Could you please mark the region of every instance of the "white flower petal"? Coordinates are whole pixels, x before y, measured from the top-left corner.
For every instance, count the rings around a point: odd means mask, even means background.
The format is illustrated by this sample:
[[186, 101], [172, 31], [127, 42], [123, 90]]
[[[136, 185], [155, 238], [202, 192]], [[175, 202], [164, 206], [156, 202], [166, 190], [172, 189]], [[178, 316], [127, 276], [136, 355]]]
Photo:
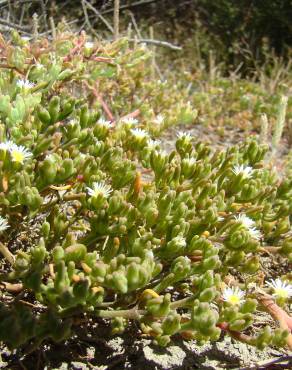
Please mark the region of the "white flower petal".
[[244, 214], [240, 214], [237, 216], [235, 216], [236, 221], [242, 224], [245, 228], [249, 229], [255, 226], [255, 222], [250, 218]]
[[232, 171], [236, 176], [241, 175], [244, 177], [242, 178], [249, 178], [251, 177], [253, 172], [253, 168], [249, 166], [239, 165], [235, 165], [237, 166], [234, 166]]
[[103, 181], [99, 182], [96, 182], [92, 184], [92, 188], [88, 187], [86, 187], [87, 193], [88, 191], [89, 196], [96, 197], [100, 196], [100, 195], [104, 197], [104, 198], [108, 198], [110, 195], [112, 191], [112, 190], [111, 186], [107, 184]]
[[6, 219], [1, 216], [0, 217], [0, 232], [2, 232], [6, 230], [8, 227], [9, 229], [9, 225]]
[[158, 114], [154, 120], [154, 123], [160, 125], [162, 124], [164, 120], [164, 116], [160, 114], [159, 115]]
[[184, 139], [188, 141], [191, 141], [192, 139], [192, 135], [190, 133], [184, 132], [178, 132], [177, 135], [178, 139]]
[[190, 166], [193, 166], [196, 162], [196, 158], [192, 157], [188, 158], [185, 158], [183, 159], [184, 163]]
[[260, 240], [262, 237], [262, 235], [260, 231], [254, 227], [253, 228], [249, 228], [249, 232], [252, 238], [258, 240]]
[[156, 149], [158, 146], [159, 148], [160, 142], [161, 144], [160, 140], [156, 140], [150, 139], [147, 141], [147, 145], [149, 149]]
[[128, 117], [121, 119], [121, 121], [119, 122], [130, 125], [131, 127], [132, 125], [136, 125], [140, 122], [138, 120], [132, 117], [131, 117], [126, 118]]
[[275, 297], [282, 298], [288, 298], [292, 297], [292, 285], [285, 281], [280, 280], [282, 279], [276, 278], [278, 279], [273, 279], [269, 282], [265, 283], [274, 290], [273, 296]]
[[240, 305], [244, 300], [245, 293], [237, 287], [226, 287], [223, 291], [222, 296], [223, 300], [233, 305]]
[[239, 214], [241, 215], [235, 216], [236, 221], [242, 224], [242, 226], [246, 229], [247, 229], [250, 234], [251, 237], [257, 240], [261, 239], [262, 235], [260, 231], [255, 227], [255, 222], [250, 218], [244, 214]]
[[5, 142], [0, 143], [0, 149], [7, 151], [11, 150], [11, 148], [16, 144], [11, 141], [7, 141]]
[[44, 65], [40, 63], [36, 63], [35, 66], [36, 69], [43, 69], [44, 67]]
[[84, 45], [84, 47], [88, 49], [92, 49], [94, 47], [94, 43], [89, 41], [87, 41]]
[[111, 122], [107, 120], [103, 119], [105, 118], [100, 118], [97, 123], [100, 125], [104, 126], [105, 128], [110, 129], [111, 127]]
[[28, 89], [34, 87], [35, 85], [34, 83], [29, 81], [30, 80], [20, 79], [18, 81], [17, 79], [16, 85], [21, 88]]
[[141, 140], [145, 138], [149, 137], [148, 131], [147, 133], [145, 130], [138, 128], [133, 128], [135, 129], [131, 129], [131, 132], [133, 136], [135, 136], [136, 139]]
[[22, 163], [26, 160], [32, 157], [32, 153], [26, 148], [23, 146], [19, 146], [15, 144], [12, 144], [9, 150], [11, 155], [12, 159], [13, 162]]

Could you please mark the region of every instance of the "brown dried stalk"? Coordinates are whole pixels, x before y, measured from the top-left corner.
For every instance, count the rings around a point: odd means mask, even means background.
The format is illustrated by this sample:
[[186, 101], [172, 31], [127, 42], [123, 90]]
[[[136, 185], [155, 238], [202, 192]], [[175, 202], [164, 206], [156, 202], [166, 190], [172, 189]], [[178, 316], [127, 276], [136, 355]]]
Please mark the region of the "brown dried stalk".
[[120, 0], [115, 0], [114, 5], [114, 40], [117, 40], [119, 36], [119, 14], [120, 4]]
[[0, 252], [8, 262], [12, 265], [13, 265], [15, 260], [15, 256], [10, 252], [7, 246], [0, 242]]

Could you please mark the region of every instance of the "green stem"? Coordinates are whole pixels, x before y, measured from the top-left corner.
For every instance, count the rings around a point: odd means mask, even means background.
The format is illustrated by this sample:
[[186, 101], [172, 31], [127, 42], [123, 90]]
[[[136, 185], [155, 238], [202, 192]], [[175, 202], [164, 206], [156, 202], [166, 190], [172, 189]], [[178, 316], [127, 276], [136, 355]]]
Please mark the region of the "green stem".
[[[95, 312], [95, 315], [106, 319], [110, 319], [118, 317], [122, 317], [126, 319], [139, 320], [141, 316], [147, 315], [148, 314], [148, 310], [138, 310], [135, 306], [134, 308], [127, 310], [99, 310]], [[184, 298], [175, 302], [170, 303], [170, 308], [174, 310], [175, 309], [186, 306], [190, 304], [197, 298], [194, 294], [193, 296]]]
[[118, 317], [122, 317], [128, 319], [132, 319], [137, 320], [142, 316], [148, 313], [147, 312], [146, 310], [138, 310], [135, 308], [132, 309], [128, 310], [112, 310], [114, 311], [106, 310], [98, 310], [96, 313], [97, 316], [100, 317], [107, 319], [110, 319]]
[[184, 298], [178, 301], [172, 302], [170, 305], [171, 309], [178, 309], [176, 308], [187, 306], [194, 302], [194, 299], [195, 301], [197, 295], [192, 295], [194, 296]]
[[75, 193], [71, 194], [67, 194], [63, 196], [63, 200], [68, 201], [77, 200], [81, 199], [81, 198], [86, 196], [86, 193], [80, 193], [74, 194]]
[[155, 292], [159, 293], [165, 289], [169, 286], [171, 285], [175, 278], [175, 277], [174, 273], [171, 273], [165, 277], [161, 282], [156, 285], [153, 289]]

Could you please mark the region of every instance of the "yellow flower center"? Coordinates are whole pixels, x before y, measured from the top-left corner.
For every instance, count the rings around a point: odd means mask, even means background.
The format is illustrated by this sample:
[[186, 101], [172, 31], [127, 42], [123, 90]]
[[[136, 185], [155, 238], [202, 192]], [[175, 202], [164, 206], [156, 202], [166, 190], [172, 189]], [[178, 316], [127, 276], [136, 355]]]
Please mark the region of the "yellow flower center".
[[240, 303], [240, 299], [239, 297], [235, 295], [231, 295], [228, 300], [230, 304], [231, 303], [232, 305], [236, 305]]
[[284, 299], [288, 298], [288, 293], [286, 289], [282, 288], [275, 288], [275, 293], [278, 297], [282, 298], [286, 298]]
[[103, 193], [98, 189], [96, 190], [94, 190], [94, 195], [92, 196], [96, 197], [103, 196]]
[[24, 159], [24, 157], [23, 153], [16, 151], [12, 151], [11, 155], [13, 159], [14, 162], [22, 163]]

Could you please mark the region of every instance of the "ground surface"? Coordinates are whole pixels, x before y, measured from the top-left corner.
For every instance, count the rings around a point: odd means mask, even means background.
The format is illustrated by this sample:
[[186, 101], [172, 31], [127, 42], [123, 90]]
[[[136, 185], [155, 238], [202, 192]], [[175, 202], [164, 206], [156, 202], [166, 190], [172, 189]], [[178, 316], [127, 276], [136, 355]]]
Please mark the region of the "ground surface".
[[[30, 370], [47, 369], [94, 369], [99, 370], [116, 369], [141, 369], [146, 368], [150, 370], [183, 369], [196, 369], [205, 370], [228, 369], [287, 369], [292, 368], [292, 354], [271, 348], [261, 351], [241, 343], [235, 342], [230, 337], [222, 337], [220, 341], [214, 344], [207, 344], [200, 347], [193, 341], [184, 341], [178, 338], [174, 338], [172, 345], [165, 349], [153, 345], [149, 339], [140, 336], [134, 324], [123, 336], [109, 336], [109, 329], [102, 320], [97, 323], [91, 323], [90, 328], [85, 325], [76, 323], [76, 330], [77, 336], [64, 344], [57, 344], [49, 343], [43, 346], [38, 350], [27, 356], [20, 353], [12, 353], [5, 348], [1, 348], [0, 361], [0, 369], [26, 369]], [[164, 132], [160, 140], [165, 150], [173, 150], [177, 131], [190, 132], [195, 139], [212, 143], [212, 147], [223, 148], [241, 142], [246, 135], [243, 131], [233, 128], [226, 128], [224, 135], [217, 133], [215, 130], [199, 125], [170, 128]], [[275, 165], [282, 170], [282, 159], [287, 150], [287, 146], [284, 142], [277, 154]], [[267, 366], [269, 362], [278, 358], [290, 355], [290, 361], [280, 365]], [[273, 325], [272, 320], [267, 316], [263, 315], [262, 320], [263, 325]]]
[[150, 370], [181, 369], [200, 369], [205, 370], [250, 368], [254, 365], [266, 364], [270, 359], [283, 356], [284, 352], [271, 349], [264, 351], [260, 351], [240, 343], [233, 343], [230, 338], [223, 339], [215, 344], [209, 344], [199, 347], [192, 341], [187, 341], [174, 340], [173, 344], [166, 349], [152, 345], [150, 340], [137, 337], [127, 333], [121, 337], [111, 338], [107, 341], [90, 335], [77, 340], [73, 340], [63, 345], [56, 345], [48, 346], [25, 359], [20, 359], [10, 354], [7, 359], [6, 352], [2, 353], [2, 361], [0, 365], [1, 369], [58, 369], [62, 370], [69, 369], [94, 369], [99, 370], [116, 369], [141, 369], [146, 368]]

